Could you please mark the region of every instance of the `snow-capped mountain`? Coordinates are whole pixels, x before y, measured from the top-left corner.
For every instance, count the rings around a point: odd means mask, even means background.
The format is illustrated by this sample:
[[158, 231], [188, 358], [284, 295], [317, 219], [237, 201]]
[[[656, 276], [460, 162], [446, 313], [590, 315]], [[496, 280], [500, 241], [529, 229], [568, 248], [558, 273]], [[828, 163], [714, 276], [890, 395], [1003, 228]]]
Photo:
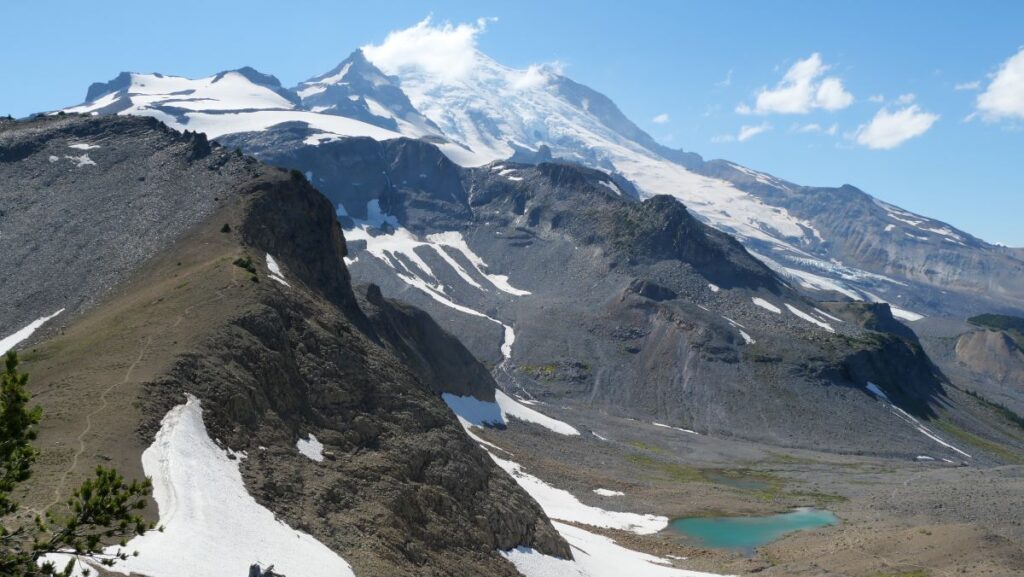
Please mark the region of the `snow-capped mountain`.
[[154, 115], [176, 129], [205, 132], [211, 139], [288, 127], [290, 139], [300, 138], [302, 146], [314, 146], [344, 137], [363, 136], [385, 141], [402, 136], [430, 141], [460, 166], [473, 167], [508, 158], [528, 162], [553, 158], [578, 162], [629, 179], [643, 198], [665, 193], [679, 199], [701, 220], [740, 239], [755, 254], [794, 285], [811, 292], [823, 291], [856, 299], [894, 304], [894, 313], [911, 321], [925, 314], [958, 314], [983, 308], [1024, 309], [1024, 260], [1014, 253], [989, 245], [948, 225], [883, 203], [852, 187], [832, 188], [805, 187], [726, 161], [704, 161], [699, 155], [666, 148], [634, 124], [605, 96], [560, 74], [554, 67], [538, 66], [523, 70], [507, 67], [476, 50], [452, 68], [405, 65], [371, 50], [358, 50], [335, 68], [287, 90], [273, 77], [246, 68], [196, 80], [168, 76], [125, 73], [109, 83], [92, 85], [84, 105], [66, 109], [70, 112]]

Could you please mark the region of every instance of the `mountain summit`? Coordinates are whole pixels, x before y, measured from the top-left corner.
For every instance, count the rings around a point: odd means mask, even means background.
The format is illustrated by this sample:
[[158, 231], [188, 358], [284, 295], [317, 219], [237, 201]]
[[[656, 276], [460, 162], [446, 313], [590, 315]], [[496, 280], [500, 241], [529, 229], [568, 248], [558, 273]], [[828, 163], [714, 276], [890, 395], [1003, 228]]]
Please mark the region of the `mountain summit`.
[[85, 104], [65, 110], [72, 112], [152, 115], [176, 128], [204, 132], [212, 138], [285, 129], [302, 146], [314, 146], [344, 137], [365, 136], [380, 140], [408, 137], [432, 142], [459, 166], [471, 167], [509, 158], [529, 162], [556, 159], [581, 163], [629, 180], [643, 198], [663, 193], [679, 199], [701, 220], [738, 238], [763, 261], [794, 285], [813, 294], [891, 303], [897, 315], [910, 321], [923, 315], [972, 313], [990, 309], [1011, 310], [1024, 307], [1024, 261], [1014, 252], [988, 244], [945, 224], [885, 203], [851, 187], [835, 188], [805, 187], [726, 161], [704, 161], [698, 154], [665, 148], [632, 122], [606, 96], [561, 74], [554, 66], [510, 69], [475, 49], [447, 67], [408, 62], [376, 47], [356, 50], [335, 68], [286, 90], [272, 77], [246, 68], [196, 80], [153, 74], [123, 73], [111, 82], [90, 86]]

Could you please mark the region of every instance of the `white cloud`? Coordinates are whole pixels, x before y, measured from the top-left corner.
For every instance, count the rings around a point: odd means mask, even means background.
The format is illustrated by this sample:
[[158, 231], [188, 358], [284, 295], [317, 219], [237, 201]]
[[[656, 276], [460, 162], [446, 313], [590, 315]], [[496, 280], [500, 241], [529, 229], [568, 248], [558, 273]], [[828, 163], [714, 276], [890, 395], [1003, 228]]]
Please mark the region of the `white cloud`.
[[869, 97], [868, 98], [869, 101], [875, 103], [881, 103], [885, 101], [884, 95], [880, 94], [876, 94], [878, 95], [873, 95]]
[[757, 125], [743, 125], [736, 137], [736, 140], [740, 142], [744, 142], [757, 135], [766, 132], [772, 128], [771, 124], [765, 123]]
[[838, 124], [834, 123], [827, 128], [817, 123], [811, 123], [803, 125], [795, 125], [793, 130], [799, 133], [820, 133], [830, 135], [835, 135], [838, 130]]
[[[433, 77], [443, 83], [456, 83], [470, 76], [484, 58], [477, 50], [477, 40], [491, 22], [496, 22], [498, 18], [481, 18], [472, 23], [462, 23], [455, 25], [448, 22], [436, 25], [428, 17], [413, 26], [405, 29], [390, 32], [379, 46], [372, 44], [361, 47], [367, 59], [387, 74], [422, 73]], [[521, 70], [502, 68], [507, 86], [512, 90], [523, 91], [539, 88], [549, 83], [554, 75], [563, 74], [563, 64], [557, 61], [543, 64], [532, 64]]]
[[1021, 48], [1017, 53], [1005, 61], [1000, 67], [983, 93], [977, 96], [977, 109], [984, 119], [990, 121], [996, 121], [1002, 119], [1024, 119], [1024, 48]]
[[906, 93], [906, 94], [899, 95], [895, 101], [897, 105], [905, 105], [913, 103], [916, 99], [916, 95], [912, 93]]
[[543, 65], [532, 64], [525, 70], [517, 70], [509, 72], [509, 83], [515, 90], [527, 90], [545, 85], [549, 82], [550, 78], [548, 71], [547, 66]]
[[961, 83], [959, 83], [954, 86], [954, 90], [959, 91], [972, 91], [979, 90], [981, 84], [978, 80]]
[[742, 125], [736, 135], [730, 134], [723, 134], [717, 135], [711, 138], [712, 143], [744, 142], [752, 138], [773, 128], [771, 124], [766, 122], [756, 125]]
[[733, 69], [729, 69], [724, 79], [716, 83], [716, 86], [725, 88], [731, 86], [732, 83]]
[[488, 23], [497, 20], [481, 18], [474, 23], [451, 24], [447, 22], [436, 27], [430, 22], [432, 18], [428, 17], [408, 29], [390, 32], [381, 45], [366, 45], [361, 48], [367, 58], [387, 74], [399, 74], [410, 70], [420, 70], [448, 82], [456, 81], [472, 72], [477, 62], [476, 44], [478, 35], [484, 31]]
[[790, 67], [780, 82], [773, 88], [762, 88], [757, 95], [754, 107], [744, 104], [737, 105], [736, 112], [742, 114], [805, 114], [814, 109], [833, 111], [848, 107], [855, 98], [845, 90], [841, 79], [834, 76], [823, 77], [829, 67], [823, 64], [819, 53], [815, 53], [806, 59], [798, 61]]
[[670, 121], [670, 115], [666, 113], [662, 113], [657, 115], [652, 118], [652, 122], [658, 124], [664, 124]]
[[930, 129], [935, 122], [939, 119], [938, 115], [922, 111], [919, 106], [915, 104], [892, 112], [887, 108], [880, 109], [867, 125], [861, 125], [853, 135], [857, 143], [872, 149], [893, 149], [908, 140], [922, 135]]

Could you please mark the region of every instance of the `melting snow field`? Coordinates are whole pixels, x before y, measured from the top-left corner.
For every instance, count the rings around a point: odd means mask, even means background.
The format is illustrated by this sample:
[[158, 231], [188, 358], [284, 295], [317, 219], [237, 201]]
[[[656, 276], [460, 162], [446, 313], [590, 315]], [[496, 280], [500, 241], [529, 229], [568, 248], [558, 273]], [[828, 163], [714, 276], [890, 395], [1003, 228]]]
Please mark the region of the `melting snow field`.
[[609, 497], [620, 496], [624, 496], [625, 494], [624, 492], [611, 490], [602, 488], [598, 488], [593, 490], [594, 493], [602, 496]]
[[[447, 294], [445, 286], [434, 271], [417, 252], [417, 248], [433, 251], [464, 281], [478, 290], [489, 290], [474, 278], [452, 254], [459, 254], [469, 262], [475, 272], [497, 290], [513, 296], [524, 296], [532, 293], [510, 285], [507, 275], [487, 273], [487, 263], [469, 247], [461, 233], [454, 231], [432, 234], [422, 240], [399, 223], [396, 217], [383, 213], [377, 198], [367, 202], [367, 220], [355, 220], [355, 226], [345, 231], [348, 241], [365, 241], [367, 253], [394, 269], [398, 277], [407, 284], [423, 292], [436, 302], [463, 313], [486, 319], [503, 327], [503, 341], [500, 347], [504, 359], [511, 359], [515, 333], [512, 327], [486, 314], [456, 302]], [[344, 206], [339, 204], [336, 209], [338, 216], [348, 216]], [[352, 265], [357, 259], [346, 258], [346, 264]]]
[[449, 393], [442, 394], [442, 399], [465, 424], [481, 427], [507, 425], [509, 416], [522, 421], [536, 424], [558, 434], [569, 436], [576, 436], [580, 434], [578, 430], [566, 423], [550, 417], [520, 403], [500, 390], [495, 390], [495, 402], [482, 401], [470, 396], [460, 396]]
[[899, 319], [912, 322], [925, 318], [923, 315], [896, 307], [890, 304], [890, 309], [893, 316]]
[[62, 308], [51, 315], [37, 319], [25, 327], [11, 335], [0, 340], [0, 355], [4, 354], [22, 341], [28, 338], [45, 323], [62, 313], [65, 309]]
[[[152, 577], [222, 577], [226, 575], [247, 576], [251, 564], [259, 563], [263, 568], [273, 564], [278, 573], [298, 577], [353, 577], [354, 573], [346, 561], [310, 535], [292, 529], [277, 519], [271, 511], [258, 504], [245, 488], [239, 469], [238, 460], [229, 458], [229, 451], [218, 447], [210, 438], [204, 425], [200, 401], [190, 395], [187, 402], [170, 410], [163, 420], [154, 442], [141, 456], [145, 473], [153, 479], [153, 495], [159, 507], [159, 522], [164, 531], [151, 531], [128, 542], [126, 550], [140, 553], [106, 570], [126, 574], [142, 574]], [[60, 567], [67, 557], [54, 559]]]
[[502, 426], [506, 423], [504, 416], [499, 406], [495, 402], [483, 401], [471, 396], [460, 396], [449, 393], [442, 393], [442, 399], [464, 424], [480, 427], [495, 426]]
[[753, 304], [764, 309], [777, 314], [781, 314], [781, 309], [767, 301], [759, 297], [753, 297], [752, 300]]
[[266, 256], [266, 260], [270, 278], [285, 286], [290, 287], [290, 284], [286, 281], [276, 260], [268, 253]]
[[519, 464], [509, 460], [502, 459], [492, 454], [492, 459], [504, 470], [516, 480], [518, 484], [534, 498], [549, 517], [554, 519], [631, 532], [642, 535], [657, 533], [668, 525], [668, 518], [649, 514], [610, 511], [583, 504], [570, 492], [553, 487], [540, 479], [525, 472]]
[[825, 322], [821, 321], [793, 306], [786, 302], [785, 305], [789, 311], [793, 314], [806, 321], [816, 325], [830, 332], [835, 332], [834, 328]]
[[570, 436], [576, 436], [580, 434], [578, 430], [568, 424], [545, 415], [531, 408], [521, 404], [500, 390], [495, 390], [495, 396], [496, 402], [506, 419], [510, 416], [523, 421], [537, 424], [559, 434]]
[[665, 424], [657, 422], [652, 422], [652, 425], [658, 427], [662, 428], [666, 428], [683, 432], [696, 435], [699, 435], [699, 433], [695, 431], [688, 429], [677, 427], [672, 426]]
[[321, 462], [324, 460], [323, 451], [323, 444], [317, 440], [315, 436], [309, 433], [308, 439], [299, 439], [296, 444], [296, 448], [301, 454], [314, 461]]
[[570, 545], [574, 557], [572, 561], [541, 554], [529, 548], [522, 547], [501, 553], [505, 558], [512, 562], [523, 577], [718, 577], [714, 574], [673, 568], [669, 559], [633, 551], [620, 546], [613, 540], [564, 523], [551, 522]]
[[971, 458], [971, 455], [948, 443], [939, 437], [929, 429], [923, 425], [915, 418], [900, 408], [895, 405], [881, 388], [872, 382], [868, 382], [866, 387], [875, 397], [889, 405], [889, 406], [898, 417], [912, 426], [919, 432], [935, 442], [967, 458]]
[[64, 158], [70, 160], [75, 163], [75, 168], [80, 168], [86, 166], [96, 166], [96, 163], [90, 158], [88, 154], [84, 154], [77, 156], [65, 155]]

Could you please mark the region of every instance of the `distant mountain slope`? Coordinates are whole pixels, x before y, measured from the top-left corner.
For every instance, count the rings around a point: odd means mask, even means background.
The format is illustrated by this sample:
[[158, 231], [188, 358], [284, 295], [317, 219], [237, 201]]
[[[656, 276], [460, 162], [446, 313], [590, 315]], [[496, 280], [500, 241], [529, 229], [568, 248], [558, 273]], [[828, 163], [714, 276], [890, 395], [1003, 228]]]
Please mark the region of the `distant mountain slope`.
[[983, 310], [1024, 310], [1024, 259], [1015, 251], [992, 246], [950, 226], [881, 202], [851, 187], [831, 188], [804, 187], [725, 161], [704, 161], [699, 155], [664, 147], [634, 124], [604, 95], [548, 69], [515, 70], [476, 52], [469, 73], [454, 80], [438, 73], [406, 69], [390, 76], [357, 51], [334, 69], [286, 91], [273, 78], [245, 69], [196, 80], [125, 73], [110, 83], [91, 87], [85, 104], [68, 111], [154, 115], [179, 129], [199, 130], [215, 138], [279, 128], [261, 144], [248, 137], [250, 147], [278, 148], [288, 141], [310, 146], [347, 136], [367, 136], [380, 140], [405, 136], [434, 142], [455, 162], [468, 168], [514, 157], [517, 161], [571, 160], [630, 179], [643, 197], [665, 194], [678, 198], [701, 220], [737, 237], [760, 258], [802, 290], [893, 303], [895, 312], [910, 321], [924, 314], [965, 316]]
[[[570, 403], [673, 424], [715, 435], [733, 435], [836, 450], [934, 452], [937, 444], [886, 407], [889, 400], [925, 418], [951, 402], [911, 332], [891, 318], [884, 304], [849, 316], [841, 302], [820, 311], [730, 237], [695, 220], [681, 204], [665, 196], [639, 201], [628, 194], [605, 172], [565, 163], [520, 164], [501, 162], [473, 169], [460, 168], [427, 142], [406, 139], [383, 142], [354, 138], [312, 146], [283, 144], [288, 128], [225, 137], [230, 145], [252, 150], [270, 162], [301, 170], [334, 204], [349, 243], [348, 265], [357, 279], [379, 284], [383, 293], [425, 308], [488, 364], [506, 392], [551, 403]], [[887, 394], [884, 403], [867, 385], [870, 381]], [[793, 409], [807, 417], [793, 421]]]

